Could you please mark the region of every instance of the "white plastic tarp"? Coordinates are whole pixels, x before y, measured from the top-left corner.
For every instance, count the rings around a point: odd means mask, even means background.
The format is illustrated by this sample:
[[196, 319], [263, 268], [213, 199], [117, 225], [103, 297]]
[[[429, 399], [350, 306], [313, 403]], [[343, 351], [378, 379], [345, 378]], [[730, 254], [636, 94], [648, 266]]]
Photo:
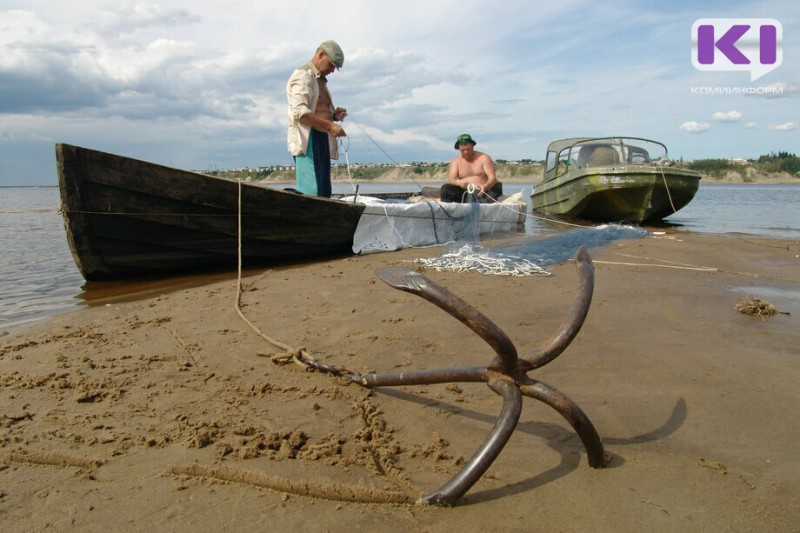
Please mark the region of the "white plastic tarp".
[[[436, 201], [406, 202], [392, 202], [370, 197], [358, 196], [357, 201], [366, 205], [365, 210], [360, 219], [353, 239], [353, 253], [363, 254], [392, 251], [404, 248], [435, 245], [456, 241], [475, 232], [474, 227], [470, 227], [473, 204], [445, 203]], [[524, 221], [527, 205], [519, 199], [510, 198], [503, 203], [490, 203], [478, 204], [478, 234], [516, 231]], [[353, 197], [341, 199], [352, 202]]]

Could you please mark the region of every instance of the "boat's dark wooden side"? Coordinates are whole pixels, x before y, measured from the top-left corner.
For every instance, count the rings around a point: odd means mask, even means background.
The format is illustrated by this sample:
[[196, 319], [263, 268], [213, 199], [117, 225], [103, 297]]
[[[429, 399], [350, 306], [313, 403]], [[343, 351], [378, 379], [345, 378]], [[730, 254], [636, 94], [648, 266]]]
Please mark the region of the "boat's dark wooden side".
[[76, 264], [87, 280], [115, 279], [202, 269], [236, 267], [239, 251], [239, 213], [241, 209], [242, 257], [246, 265], [272, 261], [351, 253], [352, 239], [364, 206], [271, 189], [167, 167], [125, 157], [59, 143], [56, 148], [59, 183], [67, 235]]

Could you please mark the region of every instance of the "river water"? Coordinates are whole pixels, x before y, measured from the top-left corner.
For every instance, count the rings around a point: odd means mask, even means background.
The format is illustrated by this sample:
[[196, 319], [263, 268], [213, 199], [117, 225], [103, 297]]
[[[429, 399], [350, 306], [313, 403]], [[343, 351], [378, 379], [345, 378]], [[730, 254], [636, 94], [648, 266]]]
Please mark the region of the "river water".
[[[86, 284], [74, 264], [69, 250], [59, 209], [60, 200], [58, 187], [2, 187], [0, 193], [0, 333], [58, 313], [76, 310], [89, 301], [95, 303], [124, 294], [132, 298], [158, 291], [207, 282], [211, 279], [235, 278], [235, 274], [226, 273], [216, 276], [188, 277], [149, 282], [145, 285], [132, 282], [113, 282]], [[748, 185], [702, 185], [693, 201], [686, 207], [666, 220], [669, 225], [678, 230], [717, 234], [735, 232], [791, 240], [800, 240], [800, 185]], [[530, 216], [525, 224], [525, 233], [534, 237], [571, 230]], [[414, 190], [410, 183], [360, 185], [360, 193]], [[532, 188], [524, 184], [504, 184], [505, 193], [510, 194], [522, 190], [526, 200]], [[337, 184], [333, 191], [338, 193], [352, 192], [352, 186]]]

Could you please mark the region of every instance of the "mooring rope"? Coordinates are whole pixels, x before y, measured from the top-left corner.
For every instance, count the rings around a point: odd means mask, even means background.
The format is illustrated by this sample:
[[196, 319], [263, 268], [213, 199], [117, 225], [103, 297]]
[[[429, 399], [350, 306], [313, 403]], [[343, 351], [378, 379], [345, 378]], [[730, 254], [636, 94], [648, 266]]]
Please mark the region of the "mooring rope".
[[672, 199], [671, 194], [663, 168], [662, 162], [658, 162], [656, 166], [659, 168], [665, 187], [667, 193], [668, 199], [674, 213], [678, 211], [676, 209]]

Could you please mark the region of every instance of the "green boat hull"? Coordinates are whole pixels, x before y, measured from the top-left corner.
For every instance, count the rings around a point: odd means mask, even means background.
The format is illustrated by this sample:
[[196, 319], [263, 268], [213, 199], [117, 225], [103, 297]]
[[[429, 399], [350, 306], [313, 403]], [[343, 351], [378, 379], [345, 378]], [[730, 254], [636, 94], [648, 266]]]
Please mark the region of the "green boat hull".
[[622, 221], [639, 224], [663, 219], [684, 207], [694, 198], [699, 186], [700, 174], [689, 170], [643, 165], [630, 165], [621, 167], [593, 168], [578, 169], [536, 186], [531, 196], [532, 209], [539, 213], [583, 219], [600, 222]]

